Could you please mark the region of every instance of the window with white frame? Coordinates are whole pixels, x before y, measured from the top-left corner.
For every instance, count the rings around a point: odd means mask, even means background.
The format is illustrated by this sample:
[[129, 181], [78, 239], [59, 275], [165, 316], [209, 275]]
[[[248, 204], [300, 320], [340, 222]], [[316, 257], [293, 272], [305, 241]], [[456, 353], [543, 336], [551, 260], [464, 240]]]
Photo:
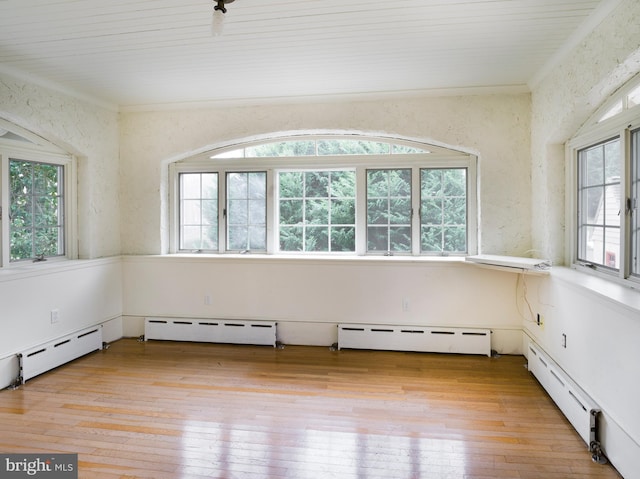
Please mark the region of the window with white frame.
[[172, 164], [172, 252], [218, 253], [230, 252], [279, 254], [305, 253], [411, 255], [463, 255], [476, 253], [476, 159], [473, 155], [430, 145], [349, 136], [345, 137], [299, 137], [214, 151]]
[[73, 201], [72, 179], [74, 175], [73, 158], [52, 145], [46, 143], [40, 138], [2, 120], [0, 127], [0, 219], [1, 226], [0, 247], [0, 265], [7, 266], [13, 263], [29, 261], [37, 262], [53, 258], [60, 258], [72, 256], [73, 252], [70, 247], [73, 234], [71, 216]]
[[636, 78], [599, 110], [591, 123], [587, 124], [570, 143], [571, 160], [570, 171], [574, 171], [575, 198], [569, 198], [570, 204], [574, 205], [574, 226], [571, 240], [573, 245], [572, 260], [577, 267], [584, 267], [628, 281], [640, 281], [640, 224], [638, 209], [640, 190], [640, 81]]
[[355, 252], [355, 226], [356, 175], [354, 170], [340, 170], [314, 171], [295, 170], [278, 172], [279, 250], [285, 252], [299, 251], [308, 252]]
[[410, 252], [412, 248], [412, 203], [411, 178], [412, 170], [408, 168], [396, 169], [373, 169], [367, 170], [367, 252]]

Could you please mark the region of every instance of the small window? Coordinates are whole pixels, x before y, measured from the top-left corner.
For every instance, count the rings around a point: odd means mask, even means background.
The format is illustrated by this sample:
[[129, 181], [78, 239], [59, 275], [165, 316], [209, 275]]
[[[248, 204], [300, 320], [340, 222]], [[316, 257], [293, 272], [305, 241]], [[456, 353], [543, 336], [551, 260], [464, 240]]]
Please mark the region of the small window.
[[288, 252], [298, 251], [305, 252], [355, 252], [355, 232], [356, 178], [355, 171], [337, 171], [292, 171], [280, 172], [278, 181], [279, 203], [279, 247], [281, 251]]
[[618, 137], [609, 141], [586, 148], [578, 152], [578, 260], [593, 265], [597, 265], [613, 269], [619, 269], [621, 216], [620, 206], [621, 202], [620, 163], [620, 141]]
[[418, 147], [373, 140], [336, 138], [323, 138], [325, 139], [292, 140], [273, 142], [224, 151], [214, 154], [209, 158], [214, 159], [266, 158], [291, 157], [327, 156], [362, 155], [407, 155], [428, 154], [432, 151]]
[[41, 259], [65, 255], [64, 191], [63, 166], [59, 165], [14, 159], [9, 160], [10, 198], [10, 261], [18, 261], [28, 259]]
[[411, 169], [381, 169], [367, 171], [367, 252], [410, 252], [412, 247], [412, 206], [411, 183]]
[[628, 105], [629, 108], [636, 106], [640, 104], [640, 85], [638, 85], [635, 89], [630, 92], [627, 97]]
[[227, 223], [227, 249], [233, 251], [266, 251], [266, 172], [235, 172], [227, 174]]
[[466, 169], [459, 168], [455, 169], [421, 169], [421, 251], [428, 253], [465, 253], [467, 249], [467, 178]]
[[180, 250], [210, 251], [218, 249], [218, 173], [180, 173]]
[[623, 102], [619, 101], [602, 116], [599, 120], [599, 122], [603, 122], [617, 115], [623, 111]]

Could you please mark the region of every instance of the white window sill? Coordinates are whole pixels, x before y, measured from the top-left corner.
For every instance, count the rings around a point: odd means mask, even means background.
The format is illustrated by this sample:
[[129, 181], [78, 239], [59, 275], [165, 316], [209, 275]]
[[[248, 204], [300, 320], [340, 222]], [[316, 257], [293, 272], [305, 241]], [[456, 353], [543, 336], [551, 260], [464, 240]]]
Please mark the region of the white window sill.
[[436, 264], [465, 264], [465, 256], [429, 256], [397, 255], [388, 256], [380, 255], [366, 255], [360, 256], [349, 254], [273, 254], [248, 253], [244, 254], [230, 253], [202, 254], [182, 253], [161, 255], [140, 255], [124, 256], [125, 261], [157, 261], [155, 260], [182, 262], [214, 262], [237, 261], [264, 262], [296, 262], [311, 263], [315, 262], [324, 263], [397, 263]]
[[619, 282], [586, 272], [579, 271], [573, 268], [563, 267], [554, 267], [551, 271], [551, 275], [553, 279], [558, 279], [575, 287], [586, 290], [615, 305], [620, 306], [635, 313], [640, 313], [640, 290], [630, 285], [626, 285]]

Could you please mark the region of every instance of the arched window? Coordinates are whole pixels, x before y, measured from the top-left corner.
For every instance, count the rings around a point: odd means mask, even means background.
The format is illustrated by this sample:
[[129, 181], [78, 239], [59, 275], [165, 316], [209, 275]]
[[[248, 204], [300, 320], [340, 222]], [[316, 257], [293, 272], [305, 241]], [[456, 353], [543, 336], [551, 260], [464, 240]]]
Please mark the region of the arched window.
[[37, 262], [53, 258], [61, 258], [73, 256], [72, 237], [73, 180], [75, 174], [73, 157], [39, 137], [4, 120], [0, 120], [0, 221], [1, 225], [0, 248], [0, 265], [5, 267], [13, 263], [29, 261]]
[[308, 253], [402, 255], [464, 255], [476, 251], [476, 159], [474, 155], [436, 146], [413, 142], [350, 135], [346, 136], [298, 136], [257, 143], [230, 146], [172, 164], [172, 252], [297, 254]]
[[587, 268], [625, 280], [640, 281], [640, 220], [638, 206], [640, 199], [640, 77], [636, 77], [609, 99], [593, 116], [569, 143], [569, 158], [568, 171], [573, 182], [567, 200], [572, 212], [573, 220], [570, 226], [571, 261], [578, 268]]

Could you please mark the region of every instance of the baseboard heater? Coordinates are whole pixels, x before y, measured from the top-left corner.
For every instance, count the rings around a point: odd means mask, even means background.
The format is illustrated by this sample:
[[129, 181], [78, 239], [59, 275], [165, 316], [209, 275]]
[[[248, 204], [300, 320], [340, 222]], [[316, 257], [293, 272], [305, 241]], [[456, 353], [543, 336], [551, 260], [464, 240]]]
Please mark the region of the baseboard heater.
[[163, 340], [201, 342], [260, 345], [268, 345], [276, 347], [276, 322], [267, 321], [196, 319], [145, 318], [145, 340]]
[[338, 348], [405, 351], [444, 353], [477, 354], [491, 356], [491, 331], [487, 329], [463, 328], [428, 327], [412, 326], [368, 324], [338, 324]]
[[592, 454], [593, 461], [601, 463], [606, 462], [598, 434], [598, 417], [601, 411], [597, 404], [534, 342], [530, 342], [528, 354], [528, 369], [536, 378], [566, 417], [587, 445]]
[[19, 374], [18, 382], [23, 384], [28, 380], [45, 372], [92, 352], [103, 348], [102, 331], [102, 325], [89, 328], [64, 336], [52, 341], [24, 351], [18, 354], [20, 371]]

